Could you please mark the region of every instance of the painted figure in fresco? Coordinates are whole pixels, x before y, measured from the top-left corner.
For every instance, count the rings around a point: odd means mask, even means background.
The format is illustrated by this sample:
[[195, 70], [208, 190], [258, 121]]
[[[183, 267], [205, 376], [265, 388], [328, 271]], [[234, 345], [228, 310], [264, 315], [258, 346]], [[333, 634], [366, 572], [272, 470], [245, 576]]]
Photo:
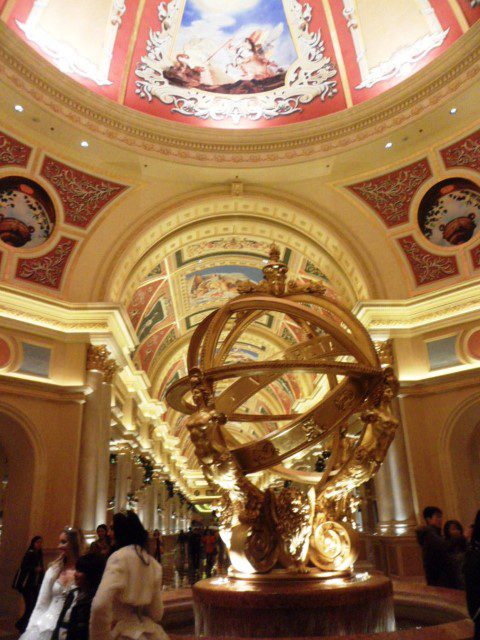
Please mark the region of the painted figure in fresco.
[[296, 58], [295, 51], [281, 1], [275, 0], [249, 0], [245, 2], [229, 0], [220, 4], [211, 0], [186, 0], [181, 26], [173, 51], [174, 64], [163, 72], [172, 85], [199, 89], [219, 93], [236, 94], [261, 92], [281, 87], [284, 83], [286, 71]]
[[238, 281], [246, 281], [253, 278], [257, 283], [261, 276], [261, 271], [255, 268], [236, 266], [226, 266], [224, 267], [212, 267], [187, 275], [187, 281], [189, 289], [189, 295], [191, 304], [198, 305], [209, 303], [213, 301], [217, 303], [221, 300], [232, 298], [238, 295], [237, 288]]

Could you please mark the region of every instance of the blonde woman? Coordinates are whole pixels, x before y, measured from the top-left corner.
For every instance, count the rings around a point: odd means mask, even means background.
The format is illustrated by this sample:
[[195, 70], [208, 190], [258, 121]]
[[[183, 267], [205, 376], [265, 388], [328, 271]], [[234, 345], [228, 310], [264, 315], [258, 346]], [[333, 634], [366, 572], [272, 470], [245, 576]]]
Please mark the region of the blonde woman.
[[60, 533], [58, 547], [60, 555], [49, 567], [46, 572], [35, 607], [26, 630], [19, 640], [50, 640], [68, 594], [74, 586], [75, 564], [83, 550], [83, 536], [80, 530], [68, 527]]

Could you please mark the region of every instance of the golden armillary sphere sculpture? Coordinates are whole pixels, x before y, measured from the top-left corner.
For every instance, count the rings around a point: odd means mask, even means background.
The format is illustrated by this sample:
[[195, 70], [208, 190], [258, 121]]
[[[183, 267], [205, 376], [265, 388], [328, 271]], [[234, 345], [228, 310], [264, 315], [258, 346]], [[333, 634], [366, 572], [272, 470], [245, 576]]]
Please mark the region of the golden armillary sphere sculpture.
[[[391, 368], [382, 368], [372, 340], [366, 330], [349, 310], [325, 296], [325, 288], [316, 282], [304, 285], [287, 280], [287, 265], [281, 261], [278, 248], [272, 245], [269, 262], [263, 267], [264, 279], [259, 283], [239, 283], [237, 296], [206, 317], [193, 333], [188, 350], [188, 375], [173, 384], [167, 392], [167, 400], [171, 407], [188, 415], [186, 425], [205, 476], [221, 497], [221, 534], [227, 546], [234, 569], [242, 573], [266, 573], [279, 566], [291, 571], [313, 572], [312, 566], [325, 572], [347, 571], [356, 559], [354, 514], [357, 507], [355, 489], [376, 473], [394, 436], [397, 422], [390, 413], [390, 403], [397, 391], [397, 383]], [[251, 397], [283, 375], [292, 372], [312, 372], [323, 375], [325, 391], [305, 413], [271, 415], [243, 413], [238, 409]], [[273, 360], [224, 364], [230, 351], [249, 327], [265, 312], [286, 314], [304, 332], [305, 340], [287, 348]], [[229, 422], [265, 422], [286, 423], [259, 440], [240, 445], [228, 429]], [[288, 459], [321, 444], [325, 452], [325, 467], [321, 473], [293, 470], [284, 465]], [[290, 481], [278, 490], [278, 482], [265, 490], [260, 490], [248, 476], [266, 469]]]

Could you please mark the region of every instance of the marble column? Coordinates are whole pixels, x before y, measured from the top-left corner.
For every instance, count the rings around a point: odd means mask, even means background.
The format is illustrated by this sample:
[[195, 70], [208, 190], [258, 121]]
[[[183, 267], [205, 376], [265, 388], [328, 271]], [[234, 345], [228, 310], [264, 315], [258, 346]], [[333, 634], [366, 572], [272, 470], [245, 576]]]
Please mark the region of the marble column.
[[186, 500], [182, 505], [181, 508], [181, 518], [180, 529], [184, 529], [182, 530], [185, 531], [188, 529], [188, 523], [187, 525], [188, 519], [187, 511], [188, 507]]
[[112, 385], [108, 382], [103, 382], [101, 386], [101, 419], [100, 430], [97, 435], [97, 466], [98, 470], [97, 491], [96, 516], [96, 521], [97, 525], [106, 522], [109, 480], [110, 438], [111, 409], [112, 391]]
[[150, 485], [145, 485], [144, 491], [144, 506], [142, 516], [141, 516], [143, 525], [149, 532], [153, 531], [154, 527], [154, 513], [156, 509], [154, 505], [154, 499], [155, 495], [154, 488], [151, 483]]
[[173, 498], [169, 497], [167, 489], [165, 487], [165, 495], [164, 518], [164, 524], [167, 534], [173, 533], [173, 529], [172, 524], [173, 520], [172, 516], [173, 506]]
[[154, 530], [158, 529], [161, 530], [161, 520], [160, 515], [158, 511], [158, 507], [160, 500], [160, 491], [159, 480], [154, 476], [152, 480], [152, 529]]
[[144, 474], [144, 469], [141, 463], [135, 461], [133, 465], [132, 472], [132, 486], [131, 490], [135, 493], [137, 491], [143, 486]]
[[[416, 525], [416, 520], [406, 452], [403, 429], [400, 421], [396, 435], [383, 464], [375, 478], [375, 487], [379, 520], [378, 527], [381, 532], [386, 532], [400, 534], [412, 533]], [[397, 402], [393, 406], [393, 410], [397, 418], [400, 420]]]
[[126, 509], [127, 503], [127, 495], [131, 492], [132, 472], [132, 465], [133, 463], [131, 453], [126, 451], [122, 451], [117, 454], [117, 470], [115, 496], [115, 512], [116, 512]]
[[161, 511], [159, 515], [159, 527], [162, 533], [167, 533], [166, 522], [166, 488], [164, 482], [159, 482], [158, 499], [158, 504], [160, 505]]
[[86, 376], [86, 384], [92, 390], [86, 397], [83, 414], [77, 496], [77, 523], [87, 534], [92, 532], [96, 529], [97, 515], [98, 463], [98, 433], [102, 433], [103, 411], [103, 392], [102, 388], [103, 374], [100, 370], [88, 370]]

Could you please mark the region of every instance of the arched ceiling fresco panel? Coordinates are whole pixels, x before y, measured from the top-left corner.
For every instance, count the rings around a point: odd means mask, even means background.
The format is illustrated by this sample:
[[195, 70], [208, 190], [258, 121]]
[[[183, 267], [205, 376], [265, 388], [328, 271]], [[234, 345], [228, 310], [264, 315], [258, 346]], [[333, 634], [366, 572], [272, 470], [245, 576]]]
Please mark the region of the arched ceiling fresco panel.
[[327, 0], [321, 3], [302, 0], [230, 0], [220, 3], [215, 0], [86, 0], [72, 5], [59, 0], [15, 0], [4, 7], [2, 18], [16, 34], [59, 69], [94, 92], [133, 109], [168, 120], [201, 127], [248, 128], [265, 128], [309, 120], [340, 111], [385, 92], [426, 65], [450, 47], [479, 16], [479, 4], [461, 0], [393, 0], [380, 4], [375, 0]]
[[[114, 299], [123, 299], [128, 305], [135, 290], [146, 281], [149, 273], [158, 267], [166, 257], [175, 254], [174, 262], [170, 257], [170, 269], [178, 269], [179, 265], [192, 268], [193, 261], [203, 255], [197, 241], [208, 242], [218, 240], [212, 250], [205, 248], [213, 255], [220, 253], [220, 242], [226, 245], [223, 251], [249, 257], [257, 255], [261, 259], [267, 254], [262, 250], [273, 242], [300, 252], [328, 278], [336, 292], [347, 302], [353, 305], [356, 300], [370, 296], [371, 278], [369, 285], [357, 258], [354, 244], [349, 245], [335, 232], [323, 224], [316, 215], [308, 217], [307, 213], [285, 203], [255, 196], [244, 196], [238, 200], [225, 197], [216, 197], [174, 210], [171, 214], [136, 236], [135, 243], [130, 243], [118, 255], [118, 264], [111, 264], [107, 274], [109, 295]], [[233, 237], [239, 237], [239, 242], [257, 240], [258, 245], [255, 251], [250, 247], [240, 248], [227, 248]], [[192, 244], [197, 254], [197, 258], [185, 254], [186, 248]]]

